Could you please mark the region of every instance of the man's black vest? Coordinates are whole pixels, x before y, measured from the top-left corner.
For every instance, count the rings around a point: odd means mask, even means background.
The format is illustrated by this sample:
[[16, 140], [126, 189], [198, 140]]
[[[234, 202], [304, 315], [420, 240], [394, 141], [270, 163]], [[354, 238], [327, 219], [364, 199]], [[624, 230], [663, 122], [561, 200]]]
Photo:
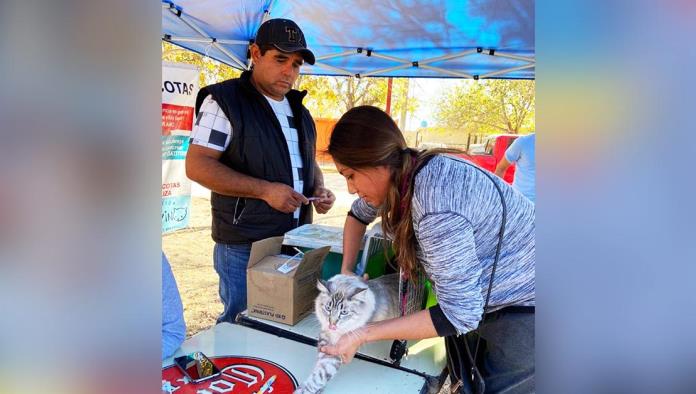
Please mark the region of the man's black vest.
[[[281, 182], [293, 188], [293, 177], [288, 146], [279, 122], [271, 106], [264, 96], [257, 91], [250, 81], [251, 72], [246, 71], [240, 77], [205, 87], [199, 91], [196, 101], [197, 114], [206, 96], [212, 95], [229, 120], [233, 129], [231, 142], [220, 158], [220, 162], [241, 173], [271, 182]], [[269, 237], [282, 235], [297, 226], [292, 215], [275, 210], [261, 199], [231, 197], [211, 192], [212, 218], [212, 237], [216, 243], [233, 244], [249, 243]], [[286, 96], [292, 110], [295, 124], [298, 134], [303, 167], [304, 195], [312, 196], [314, 191], [316, 130], [314, 122], [309, 112], [301, 103], [307, 91], [290, 90]], [[299, 225], [312, 222], [311, 205], [303, 205], [300, 214]]]

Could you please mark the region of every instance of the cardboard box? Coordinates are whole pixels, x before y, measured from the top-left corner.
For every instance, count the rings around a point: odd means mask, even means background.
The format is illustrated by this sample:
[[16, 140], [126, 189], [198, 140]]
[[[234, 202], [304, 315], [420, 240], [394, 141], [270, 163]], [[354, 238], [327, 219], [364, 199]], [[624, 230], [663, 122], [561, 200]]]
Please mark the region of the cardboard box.
[[249, 315], [290, 325], [294, 325], [311, 312], [316, 297], [318, 293], [316, 283], [320, 276], [322, 263], [331, 248], [327, 246], [306, 252], [296, 268], [285, 274], [277, 270], [289, 257], [278, 257], [281, 252], [283, 237], [274, 237], [252, 243], [247, 272], [247, 306]]

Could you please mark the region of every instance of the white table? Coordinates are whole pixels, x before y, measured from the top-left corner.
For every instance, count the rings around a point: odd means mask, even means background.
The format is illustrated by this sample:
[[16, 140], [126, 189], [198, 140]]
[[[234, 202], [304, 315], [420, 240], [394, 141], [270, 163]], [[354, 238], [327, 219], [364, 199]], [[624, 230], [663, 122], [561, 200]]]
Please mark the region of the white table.
[[[408, 342], [408, 355], [403, 358], [397, 368], [402, 370], [420, 374], [432, 379], [440, 379], [446, 366], [446, 352], [443, 338], [433, 338], [429, 339]], [[310, 344], [315, 345], [319, 334], [319, 324], [313, 312], [300, 322], [293, 326], [249, 316], [244, 310], [237, 318], [238, 323], [249, 327]], [[366, 359], [382, 364], [392, 364], [389, 355], [392, 341], [377, 341], [362, 346], [357, 354]]]
[[[196, 393], [207, 394], [222, 392], [233, 394], [256, 393], [268, 376], [251, 377], [253, 384], [231, 379], [226, 375], [194, 385], [175, 380], [167, 382], [164, 378], [179, 372], [167, 368], [176, 368], [173, 364], [173, 358], [196, 351], [202, 351], [225, 372], [226, 365], [220, 365], [221, 356], [241, 356], [268, 360], [283, 368], [300, 383], [311, 373], [316, 356], [316, 347], [294, 341], [244, 326], [222, 323], [210, 329], [199, 333], [184, 342], [181, 348], [171, 357], [163, 361], [163, 384], [170, 383], [176, 394]], [[427, 389], [427, 378], [421, 375], [355, 358], [350, 364], [342, 366], [337, 375], [329, 383], [324, 393], [329, 394], [379, 393], [383, 394], [424, 393]], [[279, 390], [266, 392], [266, 394], [284, 394]]]

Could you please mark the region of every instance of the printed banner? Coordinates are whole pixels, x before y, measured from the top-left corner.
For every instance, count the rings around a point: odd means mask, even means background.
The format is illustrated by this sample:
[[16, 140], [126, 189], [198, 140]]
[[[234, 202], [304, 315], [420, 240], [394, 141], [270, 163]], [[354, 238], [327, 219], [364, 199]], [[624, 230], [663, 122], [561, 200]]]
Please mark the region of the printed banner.
[[196, 95], [199, 89], [198, 79], [199, 73], [197, 68], [192, 65], [168, 63], [164, 62], [162, 70], [162, 129], [161, 133], [162, 149], [162, 234], [187, 227], [189, 223], [191, 196], [191, 182], [186, 176], [184, 162], [189, 145], [189, 139], [193, 124], [194, 110]]

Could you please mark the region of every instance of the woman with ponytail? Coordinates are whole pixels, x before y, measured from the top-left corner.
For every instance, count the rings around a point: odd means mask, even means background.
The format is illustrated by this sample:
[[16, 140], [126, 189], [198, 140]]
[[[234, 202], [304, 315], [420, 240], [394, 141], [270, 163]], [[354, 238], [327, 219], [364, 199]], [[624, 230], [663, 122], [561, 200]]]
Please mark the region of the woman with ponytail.
[[408, 316], [374, 323], [341, 338], [336, 345], [322, 347], [321, 352], [339, 356], [345, 362], [350, 362], [360, 345], [367, 342], [392, 339], [418, 339], [442, 336], [446, 341], [453, 392], [534, 393], [534, 330], [535, 272], [534, 204], [502, 180], [464, 160], [448, 155], [453, 150], [439, 149], [422, 151], [409, 148], [399, 128], [386, 113], [376, 107], [362, 106], [352, 109], [343, 115], [334, 128], [328, 149], [339, 171], [346, 179], [349, 192], [360, 197], [353, 203], [344, 227], [344, 250], [342, 273], [352, 275], [362, 238], [369, 223], [381, 216], [383, 232], [393, 241], [397, 265], [413, 279], [422, 272], [431, 282], [438, 300], [438, 305]]

